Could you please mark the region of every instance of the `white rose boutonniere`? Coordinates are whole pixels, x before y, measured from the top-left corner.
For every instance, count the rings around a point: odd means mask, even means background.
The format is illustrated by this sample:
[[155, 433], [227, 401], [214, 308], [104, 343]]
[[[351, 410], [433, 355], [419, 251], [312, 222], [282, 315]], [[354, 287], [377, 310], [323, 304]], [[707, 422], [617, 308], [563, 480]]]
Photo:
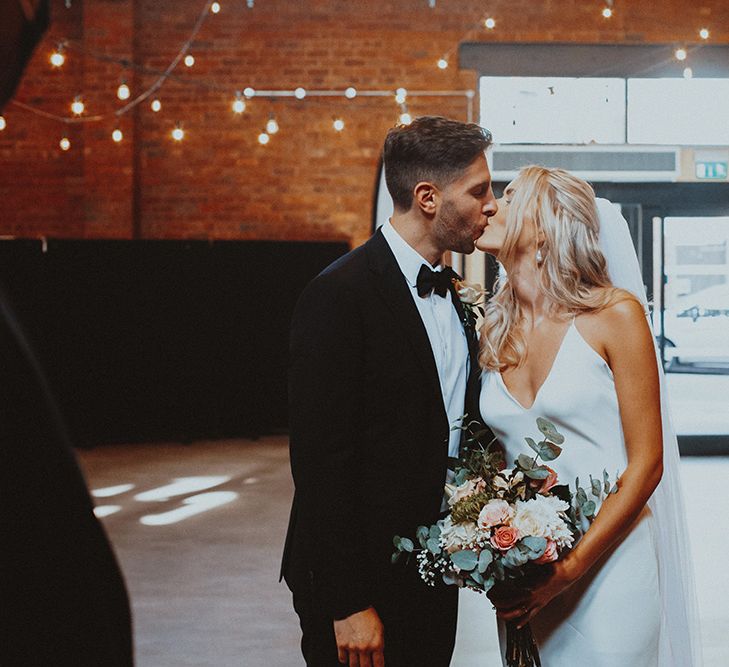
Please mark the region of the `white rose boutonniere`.
[[456, 291], [470, 322], [467, 324], [475, 324], [479, 314], [484, 315], [483, 305], [487, 292], [479, 283], [472, 283], [462, 280], [453, 280]]

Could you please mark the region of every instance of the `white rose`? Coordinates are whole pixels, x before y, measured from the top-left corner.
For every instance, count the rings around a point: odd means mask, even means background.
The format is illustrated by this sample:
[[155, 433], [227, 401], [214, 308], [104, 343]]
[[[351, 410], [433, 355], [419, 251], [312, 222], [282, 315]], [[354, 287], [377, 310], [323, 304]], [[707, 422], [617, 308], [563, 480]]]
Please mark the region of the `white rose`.
[[455, 286], [459, 297], [462, 302], [471, 305], [475, 305], [483, 298], [485, 291], [481, 285], [477, 283], [471, 283], [464, 281], [456, 281]]
[[526, 502], [518, 501], [516, 505], [516, 513], [511, 524], [518, 527], [522, 534], [543, 537], [553, 540], [562, 546], [571, 541], [571, 532], [564, 519], [564, 513], [570, 508], [567, 503], [554, 496], [540, 496]]
[[483, 507], [479, 515], [478, 522], [479, 527], [483, 530], [488, 530], [498, 525], [506, 524], [513, 515], [514, 511], [512, 507], [505, 500], [492, 499]]

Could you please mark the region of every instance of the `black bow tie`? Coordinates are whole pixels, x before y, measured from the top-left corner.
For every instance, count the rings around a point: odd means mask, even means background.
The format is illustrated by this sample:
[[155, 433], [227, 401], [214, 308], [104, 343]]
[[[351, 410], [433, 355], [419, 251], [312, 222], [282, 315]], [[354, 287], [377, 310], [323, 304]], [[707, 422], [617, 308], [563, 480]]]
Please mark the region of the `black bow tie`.
[[433, 290], [439, 297], [445, 297], [456, 274], [451, 267], [447, 266], [440, 272], [431, 270], [427, 265], [423, 264], [420, 269], [418, 274], [416, 283], [418, 295], [422, 297], [428, 296]]

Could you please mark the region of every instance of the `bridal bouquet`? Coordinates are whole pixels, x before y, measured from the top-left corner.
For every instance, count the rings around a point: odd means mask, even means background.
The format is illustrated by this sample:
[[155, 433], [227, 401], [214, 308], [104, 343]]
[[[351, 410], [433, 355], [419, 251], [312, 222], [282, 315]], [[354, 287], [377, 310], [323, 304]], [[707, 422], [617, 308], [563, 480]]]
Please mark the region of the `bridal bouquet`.
[[[485, 432], [471, 432], [472, 424], [453, 427], [466, 431], [467, 438], [464, 457], [451, 460], [455, 474], [454, 483], [446, 485], [449, 513], [432, 526], [419, 526], [414, 540], [398, 536], [394, 538], [393, 564], [403, 557], [414, 556], [422, 579], [433, 587], [438, 577], [448, 584], [466, 587], [481, 593], [487, 592], [496, 584], [506, 588], [539, 574], [541, 567], [559, 559], [571, 549], [594, 517], [598, 500], [617, 491], [617, 485], [611, 486], [607, 472], [603, 472], [602, 480], [590, 478], [589, 496], [577, 478], [574, 493], [559, 480], [555, 471], [540, 461], [550, 462], [560, 455], [564, 438], [549, 420], [538, 418], [536, 423], [543, 439], [524, 438], [535, 455], [521, 454], [510, 469], [506, 467], [500, 452], [478, 442]], [[511, 667], [531, 667], [540, 665], [537, 647], [528, 624], [520, 629], [508, 622], [507, 627], [507, 664]]]

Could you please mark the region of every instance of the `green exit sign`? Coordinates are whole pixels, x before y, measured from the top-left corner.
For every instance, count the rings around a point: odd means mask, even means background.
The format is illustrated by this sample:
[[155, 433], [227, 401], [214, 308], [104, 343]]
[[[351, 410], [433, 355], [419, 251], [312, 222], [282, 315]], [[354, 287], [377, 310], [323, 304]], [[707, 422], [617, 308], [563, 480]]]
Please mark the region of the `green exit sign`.
[[705, 179], [726, 180], [728, 175], [728, 163], [724, 161], [698, 161], [695, 163], [696, 177], [699, 179]]

